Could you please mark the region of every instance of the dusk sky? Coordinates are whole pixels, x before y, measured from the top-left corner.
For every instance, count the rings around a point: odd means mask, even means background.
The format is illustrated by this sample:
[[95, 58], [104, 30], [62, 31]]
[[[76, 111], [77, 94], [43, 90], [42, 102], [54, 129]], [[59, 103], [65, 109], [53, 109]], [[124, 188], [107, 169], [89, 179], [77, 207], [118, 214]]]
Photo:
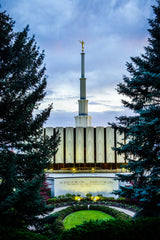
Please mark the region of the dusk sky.
[[50, 126], [54, 127], [59, 126], [75, 126], [74, 116], [78, 115], [78, 110], [80, 67], [80, 59], [81, 45], [78, 40], [84, 40], [85, 44], [85, 49], [87, 88], [87, 98], [89, 101], [89, 115], [92, 116], [92, 126], [107, 126], [109, 122], [115, 121], [115, 117], [121, 115], [128, 114], [128, 110], [123, 108], [121, 103], [122, 95], [118, 95], [116, 88], [117, 84], [123, 80], [123, 75], [128, 75], [125, 64], [132, 57], [137, 56], [144, 52], [144, 46], [147, 46], [147, 41], [149, 34], [147, 30], [149, 27], [147, 18], [153, 18], [153, 12], [151, 6], [155, 4], [156, 0], [1, 0], [1, 11], [6, 10], [9, 15], [15, 20], [15, 31], [21, 31], [28, 23], [30, 27], [30, 37], [34, 34], [37, 44], [41, 50], [45, 49], [45, 58], [47, 81], [47, 93], [45, 98], [39, 109], [44, 109], [49, 103], [53, 102], [54, 108], [45, 126]]

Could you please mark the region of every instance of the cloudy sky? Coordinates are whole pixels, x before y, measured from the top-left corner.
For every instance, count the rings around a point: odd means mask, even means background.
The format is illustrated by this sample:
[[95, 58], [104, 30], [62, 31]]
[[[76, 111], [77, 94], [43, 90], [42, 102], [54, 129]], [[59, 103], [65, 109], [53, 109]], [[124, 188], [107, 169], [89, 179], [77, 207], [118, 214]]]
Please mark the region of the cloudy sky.
[[54, 108], [45, 126], [74, 126], [75, 122], [74, 118], [78, 113], [79, 86], [80, 70], [80, 58], [81, 46], [78, 40], [84, 40], [85, 44], [86, 71], [87, 83], [87, 98], [89, 101], [89, 113], [92, 117], [92, 126], [106, 126], [110, 122], [115, 121], [115, 117], [124, 114], [128, 114], [128, 110], [123, 108], [121, 103], [122, 95], [118, 95], [116, 91], [116, 87], [119, 82], [123, 81], [123, 75], [127, 75], [125, 63], [130, 60], [130, 57], [139, 55], [144, 52], [144, 48], [147, 44], [148, 34], [147, 28], [149, 27], [147, 19], [153, 17], [151, 5], [155, 4], [155, 0], [1, 0], [1, 11], [6, 10], [12, 18], [16, 21], [15, 30], [20, 32], [28, 23], [30, 27], [30, 34], [35, 36], [36, 41], [41, 50], [45, 49], [45, 62], [47, 70], [46, 73], [48, 77], [47, 94], [41, 106], [41, 109], [45, 108], [49, 103], [53, 102]]

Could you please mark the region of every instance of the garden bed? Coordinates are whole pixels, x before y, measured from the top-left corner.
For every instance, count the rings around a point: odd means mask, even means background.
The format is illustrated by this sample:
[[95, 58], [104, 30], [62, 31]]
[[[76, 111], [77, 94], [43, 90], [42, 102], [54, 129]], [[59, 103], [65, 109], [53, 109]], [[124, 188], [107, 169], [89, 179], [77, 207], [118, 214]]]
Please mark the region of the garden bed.
[[48, 204], [54, 205], [52, 206], [55, 208], [57, 208], [65, 206], [72, 206], [78, 204], [89, 205], [93, 204], [100, 205], [111, 206], [126, 209], [135, 212], [140, 211], [140, 209], [136, 204], [135, 206], [134, 202], [124, 198], [119, 198], [117, 199], [104, 197], [101, 195], [95, 196], [97, 197], [92, 197], [92, 195], [90, 194], [86, 194], [86, 197], [84, 197], [76, 196], [71, 194], [68, 194], [64, 195], [52, 198], [47, 200]]

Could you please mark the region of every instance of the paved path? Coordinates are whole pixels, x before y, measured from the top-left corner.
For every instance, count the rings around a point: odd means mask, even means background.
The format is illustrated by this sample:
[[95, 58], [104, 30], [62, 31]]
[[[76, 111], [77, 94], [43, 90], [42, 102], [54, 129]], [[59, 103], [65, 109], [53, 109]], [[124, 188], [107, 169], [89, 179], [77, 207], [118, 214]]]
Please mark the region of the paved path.
[[[113, 208], [122, 212], [123, 212], [128, 215], [132, 217], [135, 215], [135, 212], [125, 209], [112, 206], [107, 206]], [[66, 206], [62, 207], [56, 208], [50, 213], [49, 214], [49, 215], [56, 212], [60, 211], [68, 207], [71, 207], [69, 206]]]
[[55, 213], [62, 210], [67, 208], [71, 206], [65, 206], [63, 207], [59, 207], [54, 209], [50, 214]]
[[132, 217], [135, 215], [135, 212], [129, 210], [116, 207], [112, 206], [108, 206], [110, 207], [120, 211]]

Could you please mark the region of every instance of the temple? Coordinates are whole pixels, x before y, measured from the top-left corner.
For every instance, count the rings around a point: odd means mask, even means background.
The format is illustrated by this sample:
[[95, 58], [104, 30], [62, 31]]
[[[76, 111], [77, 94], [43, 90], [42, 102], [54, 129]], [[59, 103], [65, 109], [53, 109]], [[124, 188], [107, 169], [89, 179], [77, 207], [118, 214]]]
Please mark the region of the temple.
[[52, 159], [52, 163], [50, 167], [53, 172], [80, 172], [116, 172], [120, 170], [120, 166], [125, 165], [126, 161], [123, 154], [119, 155], [112, 149], [118, 146], [125, 141], [124, 134], [121, 134], [117, 131], [108, 126], [97, 126], [95, 127], [91, 126], [91, 116], [88, 116], [88, 101], [86, 98], [86, 89], [85, 66], [85, 62], [84, 41], [81, 41], [82, 46], [81, 59], [81, 66], [80, 89], [80, 99], [78, 100], [79, 108], [78, 116], [75, 117], [75, 126], [65, 127], [46, 127], [44, 130], [44, 137], [54, 135], [54, 132], [58, 130], [60, 134], [61, 140], [56, 155]]
[[57, 196], [69, 193], [84, 196], [88, 193], [92, 193], [94, 196], [98, 194], [104, 194], [102, 196], [113, 197], [112, 191], [118, 189], [121, 183], [117, 180], [115, 180], [117, 172], [125, 171], [120, 168], [127, 163], [126, 162], [124, 154], [119, 155], [116, 151], [112, 150], [120, 145], [119, 144], [124, 144], [125, 140], [124, 134], [120, 134], [117, 130], [107, 126], [97, 126], [95, 127], [91, 126], [91, 116], [88, 116], [88, 101], [86, 98], [86, 89], [85, 66], [85, 62], [84, 41], [79, 41], [82, 45], [81, 60], [80, 94], [78, 102], [79, 107], [78, 114], [75, 118], [75, 127], [72, 126], [68, 127], [46, 127], [44, 130], [44, 138], [53, 136], [56, 131], [59, 131], [61, 139], [57, 153], [51, 158], [52, 162], [49, 169], [47, 169], [47, 180], [51, 188], [51, 196]]

